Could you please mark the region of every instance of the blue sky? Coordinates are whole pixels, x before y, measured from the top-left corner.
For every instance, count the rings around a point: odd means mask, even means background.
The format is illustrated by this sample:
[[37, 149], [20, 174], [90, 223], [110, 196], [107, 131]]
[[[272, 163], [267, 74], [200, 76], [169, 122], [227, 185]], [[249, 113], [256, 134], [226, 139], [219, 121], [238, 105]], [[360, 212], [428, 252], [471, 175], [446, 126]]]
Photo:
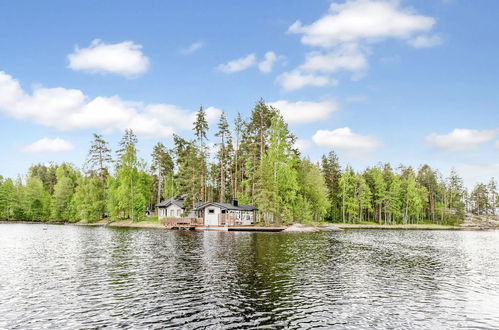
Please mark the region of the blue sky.
[[497, 41], [499, 2], [480, 0], [387, 1], [375, 0], [338, 1], [268, 1], [256, 2], [228, 1], [94, 1], [74, 2], [8, 1], [0, 0], [0, 174], [12, 177], [24, 173], [32, 163], [69, 161], [79, 166], [84, 162], [93, 131], [103, 133], [114, 148], [125, 128], [132, 127], [139, 135], [142, 157], [147, 160], [153, 144], [160, 140], [170, 146], [172, 132], [188, 137], [193, 113], [202, 105], [207, 108], [214, 128], [219, 111], [225, 111], [232, 121], [238, 111], [247, 116], [258, 99], [262, 98], [280, 107], [291, 128], [299, 138], [302, 151], [313, 160], [332, 149], [337, 151], [343, 164], [350, 164], [358, 169], [381, 162], [418, 166], [427, 163], [438, 168], [445, 174], [455, 166], [468, 184], [499, 175], [499, 45]]

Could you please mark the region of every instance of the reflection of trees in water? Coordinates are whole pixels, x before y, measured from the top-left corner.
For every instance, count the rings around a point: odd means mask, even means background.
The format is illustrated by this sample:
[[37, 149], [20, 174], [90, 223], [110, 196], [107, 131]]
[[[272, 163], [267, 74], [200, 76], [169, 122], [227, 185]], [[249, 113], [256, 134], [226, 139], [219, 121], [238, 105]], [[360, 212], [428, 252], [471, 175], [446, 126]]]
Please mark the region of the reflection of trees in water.
[[258, 325], [289, 325], [292, 319], [301, 317], [302, 308], [306, 305], [304, 297], [310, 294], [309, 290], [312, 279], [316, 274], [322, 274], [321, 270], [326, 260], [327, 249], [322, 248], [323, 244], [327, 243], [325, 234], [292, 234], [256, 233], [246, 235], [243, 245], [239, 240], [239, 251], [237, 261], [237, 272], [234, 277], [236, 284], [234, 288], [234, 294], [241, 297], [241, 314], [247, 322], [251, 322], [259, 318]]
[[197, 232], [52, 226], [46, 231], [35, 225], [12, 225], [25, 235], [21, 241], [8, 230], [0, 233], [0, 245], [5, 253], [0, 258], [3, 298], [7, 297], [9, 304], [0, 304], [0, 311], [11, 323], [0, 323], [0, 327], [13, 328], [20, 324], [44, 325], [52, 328], [73, 327], [163, 327], [192, 328], [205, 327], [222, 328], [235, 324], [242, 328], [260, 326], [296, 328], [318, 326], [329, 328], [336, 325], [358, 328], [445, 328], [461, 326], [495, 328], [499, 323], [496, 308], [499, 298], [499, 235], [495, 232], [347, 231], [336, 233], [293, 234], [213, 232]]

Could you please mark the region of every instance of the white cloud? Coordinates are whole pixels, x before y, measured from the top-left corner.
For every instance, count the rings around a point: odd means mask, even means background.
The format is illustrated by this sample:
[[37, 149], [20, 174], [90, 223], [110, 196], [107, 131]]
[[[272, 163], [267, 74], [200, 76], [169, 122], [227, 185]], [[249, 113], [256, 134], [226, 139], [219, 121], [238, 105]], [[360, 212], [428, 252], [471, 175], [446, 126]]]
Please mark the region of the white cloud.
[[305, 63], [300, 66], [299, 69], [308, 72], [312, 72], [333, 73], [342, 70], [357, 72], [366, 70], [368, 66], [366, 56], [360, 51], [358, 46], [354, 44], [348, 44], [340, 47], [336, 50], [325, 54], [321, 52], [311, 52], [306, 55]]
[[199, 50], [205, 46], [205, 43], [202, 41], [198, 41], [181, 50], [181, 53], [187, 55], [191, 54]]
[[295, 148], [299, 150], [301, 152], [303, 152], [307, 150], [311, 147], [311, 144], [309, 140], [302, 139], [298, 139], [295, 141], [294, 148]]
[[290, 72], [286, 72], [280, 75], [276, 78], [276, 82], [282, 86], [285, 91], [292, 91], [300, 89], [309, 86], [321, 87], [328, 86], [337, 85], [337, 81], [330, 78], [330, 77], [323, 75], [319, 75], [311, 73], [304, 73], [299, 70], [295, 70]]
[[412, 10], [400, 8], [398, 1], [360, 0], [348, 1], [342, 4], [332, 3], [327, 14], [310, 25], [304, 25], [298, 20], [287, 29], [291, 33], [302, 34], [301, 42], [308, 45], [330, 48], [342, 43], [356, 42], [361, 41], [376, 42], [388, 38], [395, 38], [408, 39], [415, 34], [431, 30], [435, 23], [435, 18], [419, 15]]
[[45, 152], [59, 152], [66, 151], [74, 149], [74, 146], [68, 141], [59, 138], [51, 139], [45, 137], [23, 148], [23, 151], [28, 152], [36, 153]]
[[272, 51], [270, 51], [265, 54], [265, 58], [258, 65], [258, 67], [261, 72], [268, 73], [272, 71], [274, 65], [278, 58], [276, 54]]
[[256, 61], [256, 57], [255, 54], [250, 54], [245, 57], [244, 57], [227, 62], [229, 63], [219, 65], [216, 69], [221, 71], [225, 73], [233, 73], [245, 70], [255, 65]]
[[429, 36], [425, 35], [420, 35], [422, 36], [417, 36], [417, 37], [408, 41], [408, 43], [412, 46], [416, 48], [427, 48], [436, 46], [442, 44], [443, 41], [441, 37], [437, 35], [433, 35]]
[[451, 132], [443, 135], [435, 134], [431, 134], [426, 137], [427, 142], [436, 148], [448, 151], [467, 151], [476, 149], [483, 143], [493, 140], [498, 135], [498, 130], [484, 130], [462, 129], [455, 129]]
[[302, 101], [294, 102], [290, 102], [286, 100], [280, 100], [268, 103], [268, 104], [280, 110], [280, 112], [285, 120], [289, 123], [309, 123], [319, 121], [323, 121], [329, 119], [332, 113], [338, 110], [338, 105], [334, 102], [329, 101], [319, 102]]
[[149, 59], [141, 52], [142, 46], [130, 41], [126, 41], [114, 44], [106, 44], [99, 39], [95, 39], [88, 48], [82, 48], [76, 47], [74, 53], [68, 55], [69, 64], [68, 67], [77, 71], [85, 71], [93, 73], [112, 73], [122, 75], [131, 78], [133, 78], [146, 72], [150, 66]]
[[349, 127], [345, 127], [332, 130], [318, 130], [312, 138], [315, 144], [326, 147], [343, 150], [347, 151], [351, 156], [361, 156], [371, 152], [379, 148], [381, 144], [377, 138], [369, 136], [365, 136], [353, 133]]
[[368, 56], [371, 52], [370, 45], [390, 38], [401, 39], [416, 47], [428, 47], [436, 45], [441, 41], [439, 37], [427, 35], [436, 23], [434, 18], [417, 14], [411, 9], [401, 8], [399, 0], [350, 0], [341, 4], [331, 3], [328, 13], [309, 25], [304, 25], [298, 20], [288, 28], [288, 32], [302, 35], [301, 42], [306, 45], [323, 48], [322, 51], [309, 52], [304, 63], [292, 71], [284, 74], [278, 82], [282, 85], [286, 84], [288, 79], [312, 75], [322, 74], [320, 83], [294, 83], [290, 89], [283, 86], [285, 90], [296, 90], [306, 86], [324, 86], [326, 79], [330, 79], [330, 75], [339, 71], [347, 71], [352, 72], [351, 80], [358, 80], [364, 77], [368, 68]]
[[[146, 104], [124, 100], [117, 96], [106, 97], [100, 96], [90, 99], [80, 90], [60, 88], [36, 88], [31, 95], [27, 93], [21, 88], [19, 82], [4, 72], [0, 71], [0, 111], [16, 119], [26, 120], [63, 131], [67, 131], [83, 129], [97, 129], [107, 133], [132, 128], [139, 136], [148, 137], [158, 137], [169, 138], [177, 130], [191, 129], [195, 118], [195, 112], [184, 109], [175, 105], [167, 104]], [[210, 123], [215, 122], [221, 114], [221, 110], [213, 107], [207, 107], [207, 119]]]

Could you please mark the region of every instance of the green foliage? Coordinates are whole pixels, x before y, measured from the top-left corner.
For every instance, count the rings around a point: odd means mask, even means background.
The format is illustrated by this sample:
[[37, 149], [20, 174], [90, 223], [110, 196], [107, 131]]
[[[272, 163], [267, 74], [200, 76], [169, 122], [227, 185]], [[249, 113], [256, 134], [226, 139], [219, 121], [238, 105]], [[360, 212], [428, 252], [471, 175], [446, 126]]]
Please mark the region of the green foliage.
[[87, 158], [86, 165], [90, 173], [94, 173], [98, 175], [102, 180], [105, 180], [108, 174], [109, 170], [109, 165], [112, 161], [111, 150], [108, 146], [108, 142], [103, 139], [102, 135], [96, 134], [94, 132], [93, 136], [94, 140], [92, 142]]
[[[307, 159], [304, 159], [298, 162], [299, 167], [298, 178], [299, 193], [298, 197], [297, 204], [302, 200], [305, 204], [303, 206], [312, 219], [316, 222], [322, 221], [330, 208], [330, 202], [328, 198], [328, 191], [324, 176], [323, 176], [319, 167], [311, 162]], [[295, 220], [299, 220], [303, 217], [296, 213], [297, 208], [295, 205], [295, 214], [294, 216]], [[301, 212], [299, 207], [297, 211]]]
[[334, 151], [330, 151], [327, 156], [323, 154], [321, 161], [321, 169], [325, 184], [327, 188], [328, 198], [330, 205], [326, 216], [327, 220], [331, 221], [338, 220], [341, 216], [340, 208], [341, 203], [339, 197], [339, 179], [341, 175], [341, 167], [337, 156]]
[[78, 184], [75, 193], [73, 196], [71, 207], [72, 212], [72, 216], [69, 220], [75, 221], [94, 222], [100, 220], [106, 212], [107, 206], [107, 183], [95, 175], [92, 175], [88, 177], [79, 177]]
[[135, 144], [129, 144], [126, 149], [120, 160], [120, 165], [116, 173], [116, 177], [109, 180], [109, 195], [108, 206], [111, 217], [121, 219], [130, 219], [134, 221], [140, 221], [145, 215], [146, 205], [150, 195], [150, 185], [152, 181], [149, 175], [144, 171], [145, 165], [137, 158]]
[[266, 222], [272, 221], [277, 223], [284, 222], [288, 222], [293, 219], [293, 207], [299, 187], [298, 186], [298, 172], [296, 168], [297, 157], [292, 151], [292, 146], [288, 139], [289, 133], [283, 117], [276, 113], [271, 122], [268, 137], [268, 148], [264, 153], [260, 161], [260, 165], [257, 174], [257, 185], [258, 191], [256, 197], [256, 203], [263, 215]]
[[415, 171], [410, 167], [399, 166], [396, 171], [388, 164], [380, 164], [357, 173], [350, 165], [342, 170], [338, 157], [332, 150], [316, 164], [301, 156], [295, 147], [296, 138], [289, 130], [279, 111], [259, 100], [246, 121], [238, 113], [232, 132], [225, 113], [221, 115], [215, 134], [217, 150], [210, 155], [208, 140], [210, 134], [205, 110], [201, 107], [193, 124], [194, 139], [188, 141], [174, 134], [173, 140], [174, 146], [170, 151], [160, 142], [155, 145], [151, 155], [152, 161], [149, 167], [137, 157], [137, 138], [131, 129], [126, 130], [118, 148], [115, 168], [110, 170], [111, 150], [101, 135], [94, 133], [84, 173], [69, 164], [38, 164], [30, 167], [27, 177], [15, 180], [0, 178], [0, 219], [9, 219], [44, 221], [98, 221], [107, 213], [114, 219], [143, 220], [146, 209], [163, 199], [185, 195], [186, 215], [199, 201], [215, 201], [226, 202], [235, 198], [242, 204], [254, 204], [259, 208], [257, 220], [267, 225], [297, 222], [307, 223], [328, 221], [356, 223], [405, 224], [429, 223], [442, 224], [456, 224], [463, 220], [467, 212], [483, 216], [496, 215], [499, 202], [496, 182], [492, 180], [486, 184], [480, 183], [468, 194], [455, 170], [446, 178], [426, 164]]
[[61, 164], [56, 171], [56, 176], [57, 182], [54, 187], [54, 191], [52, 195], [51, 212], [51, 219], [61, 221], [73, 218], [72, 211], [70, 207], [75, 188], [76, 183], [79, 173], [74, 170], [70, 164]]

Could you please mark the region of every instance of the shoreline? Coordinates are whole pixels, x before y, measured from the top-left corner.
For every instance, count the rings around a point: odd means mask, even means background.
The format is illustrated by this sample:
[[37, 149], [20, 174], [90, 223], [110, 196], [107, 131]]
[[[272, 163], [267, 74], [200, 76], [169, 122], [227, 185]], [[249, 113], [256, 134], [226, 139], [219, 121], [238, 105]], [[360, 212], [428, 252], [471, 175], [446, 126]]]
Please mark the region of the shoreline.
[[[296, 232], [310, 232], [339, 231], [353, 229], [394, 230], [453, 230], [457, 231], [468, 230], [474, 231], [481, 230], [495, 230], [499, 228], [494, 226], [473, 226], [467, 225], [458, 226], [431, 224], [400, 224], [390, 225], [368, 224], [358, 224], [330, 223], [332, 224], [310, 225], [297, 224], [288, 226], [279, 226], [284, 228], [283, 233]], [[160, 229], [165, 230], [176, 230], [165, 226], [164, 223], [145, 221], [141, 222], [132, 222], [131, 220], [121, 221], [113, 221], [103, 220], [91, 223], [75, 222], [77, 223], [57, 221], [59, 222], [19, 220], [0, 220], [0, 224], [41, 224], [86, 226], [99, 227], [128, 228]], [[261, 231], [265, 228], [275, 228], [277, 227], [253, 226], [251, 227], [245, 227], [245, 231]]]

